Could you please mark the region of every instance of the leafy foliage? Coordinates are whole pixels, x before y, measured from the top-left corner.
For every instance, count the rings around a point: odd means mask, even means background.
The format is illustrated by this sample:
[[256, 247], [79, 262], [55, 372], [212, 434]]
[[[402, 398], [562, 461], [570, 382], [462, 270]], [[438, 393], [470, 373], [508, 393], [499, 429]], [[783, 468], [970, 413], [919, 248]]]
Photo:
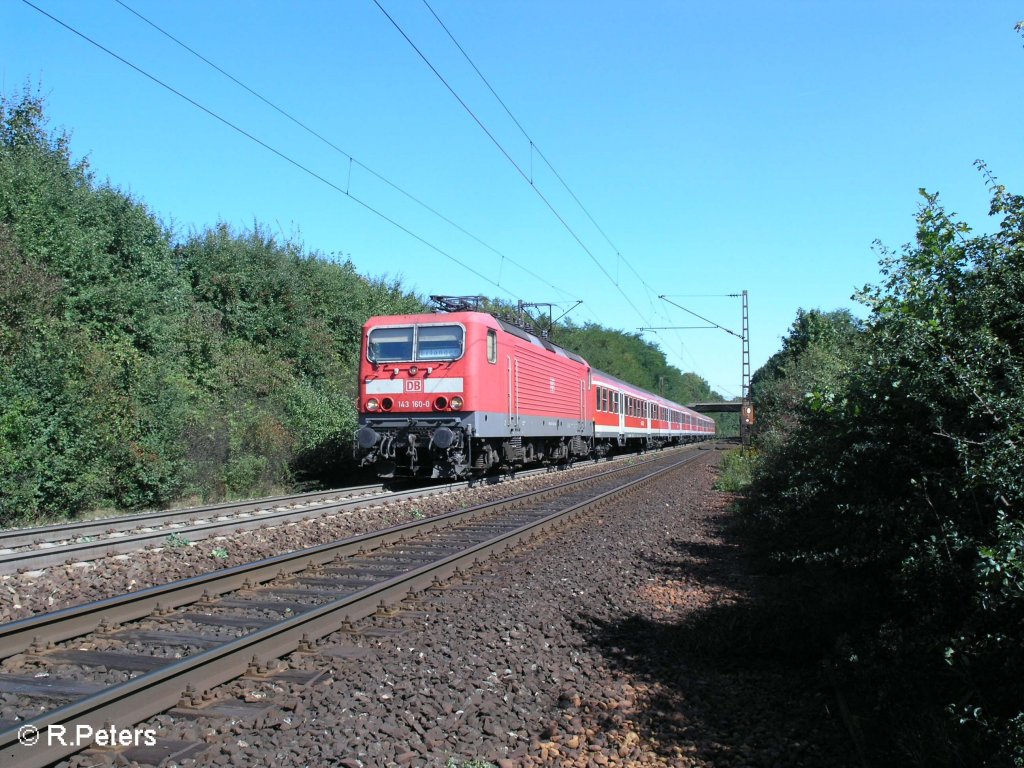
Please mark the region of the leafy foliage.
[[[340, 263], [290, 242], [280, 243], [258, 226], [241, 234], [222, 224], [177, 240], [142, 203], [108, 184], [96, 184], [86, 161], [72, 162], [67, 134], [48, 130], [42, 99], [27, 87], [18, 98], [0, 100], [0, 309], [0, 524], [72, 515], [91, 509], [165, 506], [179, 499], [261, 495], [297, 481], [338, 482], [337, 472], [346, 466], [357, 418], [355, 403], [360, 328], [368, 316], [424, 311], [423, 302], [396, 282], [363, 278], [349, 261]], [[576, 348], [606, 371], [652, 390], [682, 402], [713, 397], [705, 381], [668, 366], [660, 350], [636, 336], [591, 326], [560, 326], [560, 343]]]
[[132, 508], [165, 505], [185, 495], [206, 498], [262, 493], [302, 476], [318, 478], [334, 468], [355, 425], [355, 375], [360, 325], [369, 314], [418, 310], [423, 304], [396, 284], [359, 277], [350, 263], [339, 264], [290, 243], [279, 244], [259, 229], [237, 235], [222, 225], [173, 245], [172, 236], [142, 204], [110, 186], [95, 184], [86, 162], [71, 162], [66, 134], [48, 132], [41, 98], [26, 89], [19, 99], [0, 100], [0, 294], [0, 524], [47, 515], [63, 516], [98, 507]]
[[[807, 626], [817, 626], [818, 651], [832, 655], [851, 686], [875, 709], [875, 725], [886, 738], [890, 759], [919, 764], [1024, 763], [1024, 711], [1018, 685], [1024, 671], [1024, 573], [1021, 512], [1024, 501], [1021, 412], [1024, 407], [1024, 198], [1008, 193], [991, 178], [992, 214], [1002, 219], [996, 234], [975, 236], [942, 208], [936, 195], [924, 193], [916, 243], [898, 255], [883, 251], [884, 284], [861, 294], [873, 312], [865, 329], [843, 316], [801, 313], [782, 351], [757, 375], [755, 391], [763, 435], [761, 459], [746, 509], [747, 518], [775, 562], [793, 579], [794, 601], [805, 605]], [[884, 724], [901, 722], [898, 732]]]
[[715, 490], [729, 492], [743, 492], [750, 484], [756, 459], [755, 455], [747, 448], [730, 450], [724, 454], [719, 470], [720, 474], [714, 485]]

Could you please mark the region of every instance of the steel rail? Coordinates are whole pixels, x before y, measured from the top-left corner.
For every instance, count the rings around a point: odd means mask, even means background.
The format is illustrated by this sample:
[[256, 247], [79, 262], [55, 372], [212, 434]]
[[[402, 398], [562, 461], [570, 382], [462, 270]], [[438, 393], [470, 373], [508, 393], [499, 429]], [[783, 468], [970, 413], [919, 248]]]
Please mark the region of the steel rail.
[[[113, 724], [126, 728], [174, 706], [190, 687], [206, 690], [242, 675], [255, 659], [263, 662], [294, 652], [302, 642], [313, 642], [375, 612], [382, 606], [396, 603], [460, 571], [462, 567], [494, 553], [503, 551], [524, 539], [607, 503], [699, 457], [696, 453], [666, 467], [656, 468], [636, 479], [474, 545], [456, 553], [383, 580], [346, 597], [299, 614], [206, 651], [185, 658], [39, 716], [33, 720], [0, 733], [0, 764], [27, 768], [49, 764], [85, 747], [47, 741], [28, 748], [19, 742], [20, 729], [29, 728], [45, 734], [51, 726], [73, 730], [86, 725], [95, 731]], [[552, 495], [556, 489], [547, 489], [461, 511], [462, 519], [470, 519], [484, 511], [523, 506], [527, 499], [537, 500]], [[388, 529], [390, 534], [419, 527], [420, 532], [442, 526], [440, 518]], [[598, 479], [593, 477], [562, 484], [559, 488], [591, 485]], [[636, 467], [631, 465], [597, 476], [602, 479]]]
[[374, 484], [240, 501], [221, 502], [216, 504], [172, 510], [157, 510], [126, 515], [93, 519], [26, 528], [0, 530], [0, 548], [12, 548], [72, 539], [115, 532], [123, 532], [156, 525], [168, 525], [175, 521], [187, 523], [193, 520], [204, 519], [227, 514], [244, 514], [278, 507], [288, 504], [299, 504], [325, 501], [360, 492], [372, 492], [383, 487], [379, 484]]
[[[0, 531], [0, 575], [61, 565], [73, 561], [87, 561], [130, 552], [162, 543], [171, 535], [182, 534], [191, 542], [229, 533], [294, 522], [313, 517], [335, 514], [346, 507], [359, 507], [373, 503], [437, 495], [468, 486], [468, 480], [454, 483], [387, 492], [380, 495], [339, 498], [346, 494], [381, 489], [379, 484], [268, 498], [239, 503], [235, 502], [170, 511], [142, 513], [128, 516], [31, 528]], [[319, 504], [314, 507], [279, 509], [284, 504]], [[545, 470], [529, 470], [517, 474], [528, 476]], [[33, 545], [37, 548], [2, 551]]]
[[283, 573], [290, 574], [362, 551], [378, 548], [400, 537], [432, 531], [486, 513], [503, 511], [516, 505], [558, 494], [575, 485], [584, 485], [631, 469], [637, 465], [625, 465], [597, 475], [571, 480], [546, 488], [518, 494], [496, 502], [486, 502], [466, 508], [315, 546], [108, 598], [29, 617], [0, 625], [0, 659], [27, 649], [37, 637], [56, 642], [91, 632], [98, 628], [104, 619], [121, 622], [145, 617], [157, 609], [170, 609], [198, 601], [205, 592], [216, 595], [239, 589], [246, 583], [263, 583]]
[[402, 492], [384, 497], [356, 497], [305, 508], [280, 510], [271, 509], [254, 516], [204, 521], [197, 520], [191, 524], [133, 533], [120, 537], [107, 538], [97, 541], [77, 542], [45, 549], [22, 550], [0, 554], [0, 574], [9, 573], [28, 568], [39, 569], [63, 564], [73, 560], [86, 561], [117, 554], [123, 554], [166, 541], [169, 535], [186, 534], [190, 542], [209, 538], [229, 532], [257, 529], [266, 526], [281, 525], [317, 516], [336, 514], [345, 508], [366, 506], [384, 498], [388, 500], [400, 499], [410, 492]]

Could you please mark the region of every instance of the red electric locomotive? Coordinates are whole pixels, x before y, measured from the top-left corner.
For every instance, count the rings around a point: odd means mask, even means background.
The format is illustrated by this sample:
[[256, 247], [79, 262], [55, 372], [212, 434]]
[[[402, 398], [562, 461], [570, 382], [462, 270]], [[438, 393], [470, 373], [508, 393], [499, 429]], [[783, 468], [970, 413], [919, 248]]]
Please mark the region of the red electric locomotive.
[[356, 436], [356, 451], [363, 465], [374, 465], [380, 477], [409, 476], [456, 478], [479, 475], [499, 466], [511, 468], [530, 463], [568, 463], [579, 458], [600, 456], [614, 448], [643, 448], [712, 435], [713, 420], [595, 370], [582, 358], [522, 328], [482, 312], [456, 311], [439, 314], [402, 315], [370, 318], [363, 328], [359, 388], [360, 427]]

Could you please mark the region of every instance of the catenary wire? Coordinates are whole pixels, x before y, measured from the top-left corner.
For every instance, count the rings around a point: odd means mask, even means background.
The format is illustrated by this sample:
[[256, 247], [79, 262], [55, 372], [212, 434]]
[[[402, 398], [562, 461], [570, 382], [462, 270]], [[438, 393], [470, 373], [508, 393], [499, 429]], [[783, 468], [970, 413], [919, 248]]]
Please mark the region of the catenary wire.
[[[528, 180], [532, 186], [536, 186], [533, 179], [532, 160], [532, 154], [536, 153], [542, 160], [615, 253], [618, 260], [624, 263], [639, 281], [643, 287], [652, 311], [668, 319], [667, 313], [659, 311], [655, 304], [654, 299], [657, 295], [655, 291], [625, 256], [621, 252], [566, 181], [543, 152], [476, 64], [472, 58], [430, 4], [428, 0], [422, 0], [424, 5], [455, 46], [525, 138], [529, 143], [531, 151], [531, 168]], [[682, 339], [678, 331], [673, 332], [681, 345]], [[612, 282], [619, 288], [619, 281], [617, 277]], [[399, 27], [399, 29], [412, 46], [412, 42]], [[397, 26], [392, 18], [385, 12], [386, 16]], [[436, 69], [427, 62], [439, 77]], [[469, 111], [465, 104], [459, 99], [460, 103]], [[506, 157], [511, 161], [509, 154], [505, 153]], [[656, 335], [662, 335], [655, 331]], [[415, 50], [419, 51], [414, 44]], [[381, 7], [378, 1], [377, 6]]]
[[532, 151], [538, 155], [616, 254], [629, 268], [638, 279], [653, 293], [654, 291], [646, 283], [643, 278], [620, 251], [565, 180], [542, 151], [478, 67], [431, 6], [427, 0], [422, 0], [426, 7], [463, 56], [529, 143]]
[[531, 182], [530, 177], [516, 161], [453, 87], [378, 0], [372, 0], [376, 6], [453, 96], [515, 169], [527, 182], [580, 247], [615, 287], [623, 298], [644, 322], [650, 326], [649, 321], [596, 257], [566, 220], [537, 186]]
[[503, 287], [451, 254], [432, 243], [395, 220], [326, 178], [265, 142], [151, 74], [114, 52], [68, 24], [27, 0], [22, 2], [89, 43], [98, 48], [145, 77], [186, 101], [228, 127], [256, 143], [288, 163], [345, 196], [414, 239], [512, 297], [517, 299], [521, 298]]
[[237, 85], [241, 88], [350, 161], [350, 165], [357, 166], [487, 249], [534, 278], [566, 297], [573, 294], [553, 285], [543, 277], [500, 251], [483, 240], [402, 187], [368, 166], [338, 146], [323, 135], [231, 74], [202, 54], [121, 0], [114, 0], [117, 4]]

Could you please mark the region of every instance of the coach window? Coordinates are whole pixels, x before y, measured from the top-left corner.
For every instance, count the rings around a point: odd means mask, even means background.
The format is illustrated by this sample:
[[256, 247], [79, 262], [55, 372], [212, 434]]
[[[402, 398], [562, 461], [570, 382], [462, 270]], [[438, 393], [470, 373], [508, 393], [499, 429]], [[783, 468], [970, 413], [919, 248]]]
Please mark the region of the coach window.
[[497, 362], [497, 336], [496, 331], [492, 329], [488, 329], [487, 334], [487, 356], [488, 362], [493, 364]]

